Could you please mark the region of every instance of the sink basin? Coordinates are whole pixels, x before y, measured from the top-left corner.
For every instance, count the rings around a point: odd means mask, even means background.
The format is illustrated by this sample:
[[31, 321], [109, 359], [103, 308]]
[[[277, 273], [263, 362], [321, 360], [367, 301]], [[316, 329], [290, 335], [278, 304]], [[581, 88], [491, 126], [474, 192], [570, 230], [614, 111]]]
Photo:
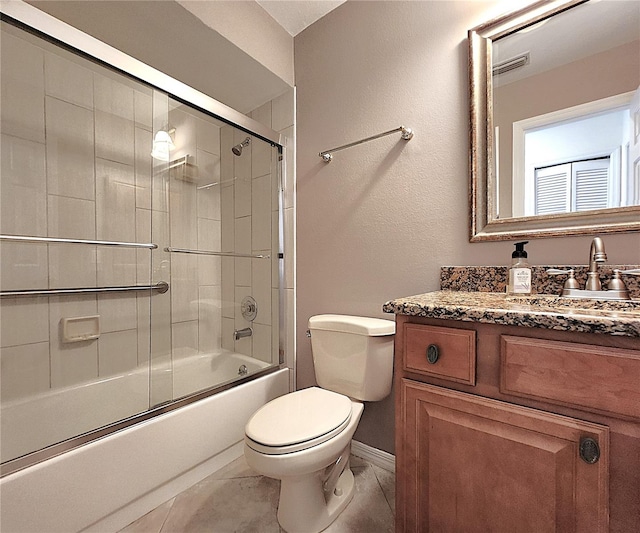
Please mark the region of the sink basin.
[[574, 314], [616, 317], [627, 317], [640, 319], [640, 300], [604, 300], [575, 298], [571, 298], [553, 295], [545, 295], [544, 294], [520, 297], [507, 297], [507, 301], [511, 304], [520, 305], [525, 305], [545, 311], [560, 312], [567, 314]]

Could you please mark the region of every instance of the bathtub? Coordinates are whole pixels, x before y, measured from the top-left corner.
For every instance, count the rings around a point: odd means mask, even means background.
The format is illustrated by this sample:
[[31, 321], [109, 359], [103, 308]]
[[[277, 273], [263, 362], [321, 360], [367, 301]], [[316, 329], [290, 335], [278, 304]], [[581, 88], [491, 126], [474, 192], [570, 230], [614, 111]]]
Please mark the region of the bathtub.
[[[119, 431], [80, 447], [6, 476], [0, 480], [2, 533], [44, 531], [116, 531], [241, 455], [245, 424], [252, 413], [265, 403], [289, 391], [289, 369], [281, 369]], [[47, 432], [48, 438], [60, 439], [64, 433], [57, 425], [75, 423], [75, 431], [88, 421], [87, 406], [92, 405], [91, 428], [96, 427], [96, 420], [111, 422], [127, 415], [127, 410], [145, 411], [148, 399], [148, 372], [133, 372], [92, 383], [45, 394], [29, 400], [12, 402], [2, 409], [2, 454], [15, 454], [36, 429]], [[211, 386], [213, 373], [223, 382], [237, 378], [240, 366], [245, 365], [251, 374], [268, 365], [249, 357], [228, 352], [177, 360], [173, 366], [174, 397], [190, 393], [205, 380], [205, 386]], [[142, 392], [131, 397], [132, 388], [136, 390], [144, 380]], [[126, 406], [121, 403], [124, 396], [127, 400]]]
[[[149, 373], [146, 367], [131, 372], [69, 387], [57, 389], [23, 399], [4, 403], [0, 411], [0, 455], [3, 462], [87, 432], [130, 417], [148, 410], [149, 400]], [[177, 399], [211, 387], [231, 383], [242, 375], [250, 375], [266, 368], [268, 364], [254, 358], [225, 350], [212, 353], [195, 355], [175, 360], [164, 367], [154, 367], [154, 379], [158, 383], [165, 381], [165, 397]]]

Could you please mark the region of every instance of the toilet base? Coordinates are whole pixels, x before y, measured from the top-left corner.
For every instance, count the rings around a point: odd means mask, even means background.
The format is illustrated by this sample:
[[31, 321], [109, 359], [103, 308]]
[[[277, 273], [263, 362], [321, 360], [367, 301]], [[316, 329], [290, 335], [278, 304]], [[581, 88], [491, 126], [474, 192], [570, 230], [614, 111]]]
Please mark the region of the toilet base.
[[346, 507], [354, 496], [355, 482], [351, 469], [347, 467], [340, 476], [332, 494], [324, 496], [322, 471], [312, 476], [282, 478], [281, 483], [280, 499], [278, 510], [278, 520], [282, 528], [288, 533], [319, 533], [330, 525]]

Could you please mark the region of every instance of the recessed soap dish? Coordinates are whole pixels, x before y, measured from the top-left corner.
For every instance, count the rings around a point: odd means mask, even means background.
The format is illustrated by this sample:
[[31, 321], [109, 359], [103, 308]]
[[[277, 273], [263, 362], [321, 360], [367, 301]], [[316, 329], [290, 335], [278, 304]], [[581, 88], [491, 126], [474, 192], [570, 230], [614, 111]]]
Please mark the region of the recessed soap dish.
[[90, 316], [65, 318], [61, 318], [62, 332], [62, 342], [69, 343], [85, 341], [99, 338], [100, 334], [99, 314]]

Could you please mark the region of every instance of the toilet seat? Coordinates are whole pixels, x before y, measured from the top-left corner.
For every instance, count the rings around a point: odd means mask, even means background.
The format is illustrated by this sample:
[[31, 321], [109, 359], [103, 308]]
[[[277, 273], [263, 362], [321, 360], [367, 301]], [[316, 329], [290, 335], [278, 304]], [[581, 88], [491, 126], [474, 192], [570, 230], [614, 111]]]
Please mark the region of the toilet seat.
[[265, 405], [256, 412], [247, 423], [245, 430], [246, 445], [258, 452], [269, 455], [279, 455], [303, 450], [320, 444], [329, 440], [344, 430], [351, 420], [352, 403], [349, 398], [341, 394], [316, 387], [312, 387], [278, 397]]

